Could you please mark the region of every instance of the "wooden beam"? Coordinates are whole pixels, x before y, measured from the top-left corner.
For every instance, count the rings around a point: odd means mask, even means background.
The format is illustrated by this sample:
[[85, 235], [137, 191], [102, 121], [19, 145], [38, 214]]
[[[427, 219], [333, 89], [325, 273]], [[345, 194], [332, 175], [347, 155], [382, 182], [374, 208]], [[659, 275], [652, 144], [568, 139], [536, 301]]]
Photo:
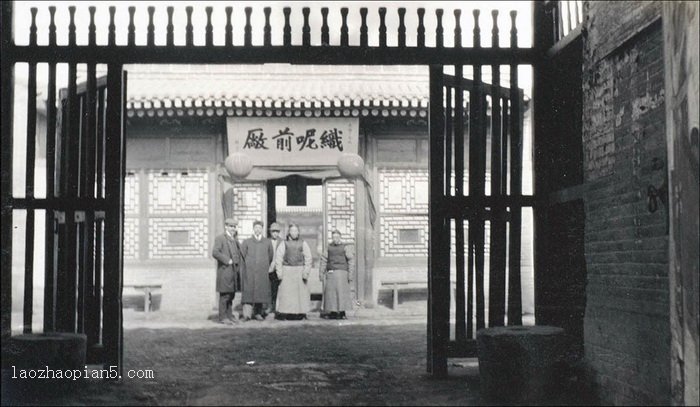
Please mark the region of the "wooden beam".
[[9, 46], [3, 57], [16, 62], [82, 62], [135, 64], [140, 63], [175, 64], [184, 61], [195, 61], [202, 64], [251, 64], [274, 63], [339, 65], [422, 65], [441, 64], [445, 65], [498, 64], [507, 64], [514, 60], [521, 64], [533, 64], [539, 58], [532, 48], [437, 48], [415, 47], [307, 46], [229, 46], [126, 46], [94, 45], [32, 46]]

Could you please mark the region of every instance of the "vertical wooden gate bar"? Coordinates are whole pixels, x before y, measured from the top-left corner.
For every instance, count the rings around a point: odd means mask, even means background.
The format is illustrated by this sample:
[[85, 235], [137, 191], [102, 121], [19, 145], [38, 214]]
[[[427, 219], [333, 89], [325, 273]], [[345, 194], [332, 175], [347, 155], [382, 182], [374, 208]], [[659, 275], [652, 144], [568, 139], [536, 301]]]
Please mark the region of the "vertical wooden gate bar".
[[442, 203], [444, 196], [445, 177], [450, 177], [444, 171], [444, 145], [445, 117], [443, 105], [443, 66], [430, 66], [430, 100], [429, 137], [430, 141], [429, 160], [429, 167], [431, 175], [429, 182], [430, 197], [429, 216], [430, 233], [429, 244], [429, 273], [428, 280], [429, 284], [428, 317], [428, 357], [427, 364], [428, 372], [437, 377], [443, 377], [447, 375], [447, 353], [449, 338], [449, 306], [450, 302], [449, 277], [449, 252], [445, 256], [445, 235], [449, 230], [444, 223], [446, 219]]
[[[473, 240], [475, 255], [476, 312], [476, 330], [485, 328], [484, 266], [484, 213], [485, 179], [486, 113], [484, 87], [482, 81], [482, 66], [478, 64], [473, 66], [474, 73], [473, 98], [471, 102], [474, 106], [474, 114], [471, 118], [475, 125], [470, 128], [470, 140], [473, 139], [475, 148], [470, 150], [470, 158], [474, 157], [474, 166], [470, 165], [470, 195], [481, 201], [474, 206], [473, 215], [469, 230], [470, 235], [474, 234]], [[480, 48], [479, 10], [474, 10], [474, 48]]]
[[[83, 249], [85, 254], [83, 266], [83, 271], [85, 276], [84, 295], [84, 331], [87, 336], [88, 354], [99, 340], [99, 322], [94, 319], [95, 310], [98, 306], [95, 300], [95, 211], [87, 211], [85, 218]], [[87, 77], [86, 112], [84, 112], [86, 124], [86, 132], [84, 154], [84, 162], [85, 186], [81, 192], [83, 197], [90, 199], [96, 198], [95, 189], [97, 152], [96, 147], [96, 141], [101, 134], [97, 132], [97, 122], [96, 67], [94, 63], [89, 63], [87, 67]], [[95, 43], [94, 6], [90, 10], [91, 15], [90, 34], [89, 43]]]
[[[37, 101], [35, 96], [37, 88], [36, 77], [37, 65], [34, 61], [28, 64], [27, 106], [26, 157], [25, 198], [34, 199], [34, 183], [36, 148], [36, 125]], [[26, 214], [25, 255], [24, 305], [23, 310], [24, 333], [31, 333], [32, 329], [34, 274], [34, 252], [35, 212], [34, 208], [28, 208]], [[36, 9], [31, 11], [30, 44], [36, 44]]]
[[122, 369], [122, 351], [123, 343], [122, 320], [123, 250], [123, 209], [125, 165], [123, 161], [126, 145], [123, 124], [126, 86], [125, 81], [125, 73], [119, 64], [108, 65], [105, 125], [106, 130], [105, 145], [105, 197], [106, 201], [104, 235], [110, 238], [104, 240], [104, 315], [110, 317], [104, 319], [103, 328], [105, 366], [116, 366], [121, 376]]
[[[104, 349], [100, 336], [102, 332], [101, 327], [103, 303], [102, 288], [104, 269], [103, 257], [104, 249], [104, 223], [105, 213], [103, 209], [95, 213], [95, 251], [93, 295], [94, 297], [94, 308], [91, 313], [92, 318], [89, 326], [96, 330], [95, 337], [96, 342], [90, 347], [88, 347], [87, 357], [91, 360], [96, 362], [102, 359], [102, 355], [99, 351]], [[106, 137], [105, 122], [105, 106], [106, 102], [105, 87], [101, 87], [97, 92], [97, 121], [96, 156], [96, 199], [105, 199], [104, 185], [105, 179], [105, 141]], [[88, 346], [92, 343], [92, 339], [88, 335]]]
[[[522, 215], [521, 202], [514, 202], [511, 208], [511, 214], [509, 240], [508, 309], [508, 325], [522, 325], [521, 280], [520, 266], [521, 260], [521, 223]], [[518, 88], [518, 63], [510, 63], [510, 96], [511, 110], [510, 114], [511, 152], [511, 162], [510, 195], [517, 197], [522, 196], [522, 162], [521, 109], [520, 102], [522, 98]], [[516, 13], [511, 11], [511, 48], [517, 47]]]
[[[464, 238], [464, 217], [457, 217], [454, 219], [455, 225], [455, 260], [456, 274], [455, 282], [457, 288], [455, 294], [455, 341], [462, 346], [466, 346], [467, 337], [466, 324], [465, 289]], [[464, 89], [462, 80], [455, 80], [454, 85], [455, 101], [454, 126], [455, 196], [460, 197], [464, 195]], [[460, 19], [462, 10], [454, 10], [455, 22], [454, 39], [456, 48], [462, 46], [461, 39], [462, 33]], [[463, 78], [463, 65], [455, 65], [455, 79]]]
[[[505, 205], [501, 204], [504, 196], [501, 167], [502, 169], [502, 153], [501, 100], [501, 96], [495, 90], [491, 95], [491, 164], [490, 168], [491, 190], [490, 194], [494, 199], [494, 204], [490, 209], [489, 279], [489, 311], [488, 326], [504, 326], [505, 304], [505, 245], [506, 241], [505, 228]], [[499, 32], [497, 24], [498, 11], [493, 9], [492, 47], [499, 48]], [[500, 65], [492, 65], [492, 84], [496, 89], [500, 88]]]
[[[45, 286], [44, 293], [44, 332], [50, 332], [55, 330], [55, 285], [56, 277], [55, 272], [57, 268], [55, 262], [56, 258], [55, 231], [56, 227], [54, 212], [48, 208], [46, 212], [45, 231], [45, 275], [44, 282]], [[46, 185], [47, 191], [46, 196], [48, 200], [56, 198], [55, 178], [56, 130], [56, 63], [50, 62], [48, 66], [47, 101], [46, 154], [46, 174], [47, 178]], [[50, 21], [48, 37], [50, 46], [56, 46], [55, 6], [49, 6]]]
[[[77, 225], [75, 221], [75, 210], [64, 205], [60, 209], [58, 246], [59, 250], [59, 270], [57, 274], [56, 291], [56, 329], [60, 332], [76, 332], [77, 312], [76, 292], [77, 280]], [[68, 86], [65, 100], [62, 124], [60, 154], [59, 160], [61, 168], [59, 176], [60, 196], [64, 203], [77, 199], [79, 170], [77, 165], [79, 148], [79, 102], [77, 94], [77, 62], [71, 61], [68, 65]], [[75, 6], [70, 6], [69, 11], [70, 15], [69, 34], [69, 44], [75, 44], [75, 26], [74, 22]]]
[[[467, 328], [466, 321], [467, 317], [465, 303], [465, 264], [464, 259], [465, 255], [464, 230], [465, 218], [460, 216], [455, 218], [455, 241], [456, 257], [455, 261], [456, 273], [456, 292], [455, 305], [456, 309], [455, 324], [455, 338], [458, 343], [466, 343], [467, 337]], [[457, 79], [454, 84], [455, 98], [455, 115], [454, 128], [455, 138], [454, 142], [455, 146], [455, 196], [460, 197], [464, 196], [464, 92], [463, 81]], [[462, 78], [463, 74], [463, 68], [460, 64], [455, 67], [455, 79]]]
[[0, 153], [0, 172], [1, 228], [0, 242], [3, 252], [0, 257], [1, 275], [1, 307], [2, 341], [11, 336], [12, 292], [12, 259], [13, 207], [12, 203], [13, 169], [13, 133], [14, 79], [15, 61], [5, 57], [10, 46], [14, 43], [13, 28], [13, 11], [11, 2], [1, 2], [0, 7], [0, 51], [3, 56], [0, 60], [0, 89], [2, 93], [0, 100], [0, 134], [2, 138]]

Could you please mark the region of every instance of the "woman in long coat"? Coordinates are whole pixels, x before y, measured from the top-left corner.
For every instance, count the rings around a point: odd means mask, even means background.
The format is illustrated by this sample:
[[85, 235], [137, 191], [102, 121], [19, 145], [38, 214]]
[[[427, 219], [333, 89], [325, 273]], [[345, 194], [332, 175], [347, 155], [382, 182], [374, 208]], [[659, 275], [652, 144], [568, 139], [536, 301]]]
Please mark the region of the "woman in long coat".
[[336, 228], [332, 232], [332, 241], [326, 248], [322, 254], [319, 269], [319, 275], [320, 279], [323, 284], [323, 314], [331, 319], [346, 319], [345, 311], [352, 310], [352, 302], [350, 286], [355, 267], [355, 258], [353, 246], [341, 242], [341, 234]]
[[277, 301], [277, 312], [275, 316], [278, 319], [304, 319], [309, 309], [310, 301], [310, 292], [307, 284], [312, 262], [311, 252], [307, 243], [299, 237], [299, 226], [291, 222], [286, 240], [278, 245], [275, 255], [276, 271], [281, 282], [279, 287]]

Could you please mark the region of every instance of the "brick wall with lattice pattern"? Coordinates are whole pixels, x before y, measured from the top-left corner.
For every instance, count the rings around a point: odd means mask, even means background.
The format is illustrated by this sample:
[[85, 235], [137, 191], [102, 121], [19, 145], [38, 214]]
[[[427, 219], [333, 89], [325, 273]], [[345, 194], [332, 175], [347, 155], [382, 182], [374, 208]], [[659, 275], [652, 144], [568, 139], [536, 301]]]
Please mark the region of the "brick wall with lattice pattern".
[[428, 169], [395, 169], [385, 168], [379, 170], [379, 235], [380, 257], [428, 256], [428, 205], [429, 197], [428, 180]]
[[354, 243], [355, 239], [355, 184], [348, 181], [335, 181], [326, 183], [326, 203], [327, 225], [327, 236], [331, 237], [331, 231], [336, 227], [341, 233], [344, 241], [348, 243]]
[[262, 220], [264, 211], [263, 204], [263, 199], [265, 190], [264, 183], [260, 182], [254, 183], [235, 183], [233, 186], [234, 192], [233, 197], [234, 219], [239, 222], [238, 231], [239, 239], [247, 237], [253, 234], [253, 222], [256, 220]]
[[200, 258], [207, 257], [209, 238], [208, 234], [209, 210], [209, 174], [206, 169], [180, 170], [159, 169], [147, 172], [148, 192], [148, 218], [149, 242], [148, 257], [153, 259], [164, 258]]
[[135, 174], [127, 174], [125, 178], [124, 187], [124, 209], [125, 215], [139, 215], [139, 187], [138, 176]]
[[139, 254], [139, 201], [140, 197], [139, 190], [139, 177], [135, 174], [131, 173], [126, 175], [124, 185], [125, 196], [124, 197], [124, 210], [125, 214], [124, 227], [124, 258], [129, 259], [138, 258]]
[[138, 258], [139, 252], [139, 229], [140, 219], [137, 217], [126, 217], [124, 221], [124, 244], [123, 248], [124, 252], [124, 258], [129, 259], [133, 259]]
[[204, 258], [209, 257], [208, 248], [208, 218], [150, 218], [148, 223], [150, 235], [149, 247], [150, 257], [155, 259], [162, 258]]

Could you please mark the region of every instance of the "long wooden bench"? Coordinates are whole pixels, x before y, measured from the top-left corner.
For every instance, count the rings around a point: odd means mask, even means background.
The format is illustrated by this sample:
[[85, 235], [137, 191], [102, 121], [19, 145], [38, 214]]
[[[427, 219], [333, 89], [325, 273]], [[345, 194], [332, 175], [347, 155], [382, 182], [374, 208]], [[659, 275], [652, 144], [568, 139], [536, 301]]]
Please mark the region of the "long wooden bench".
[[[428, 289], [427, 275], [423, 278], [416, 277], [412, 272], [408, 274], [398, 274], [395, 276], [384, 276], [379, 283], [379, 288], [388, 288], [392, 290], [392, 309], [396, 309], [398, 305], [398, 294], [401, 289]], [[450, 301], [454, 301], [454, 297], [456, 296], [456, 284], [454, 280], [450, 282], [452, 296]]]
[[152, 309], [152, 297], [153, 291], [162, 289], [162, 284], [158, 283], [132, 283], [128, 284], [124, 284], [123, 287], [126, 288], [132, 288], [136, 290], [142, 291], [144, 296], [144, 312], [150, 312]]
[[427, 289], [428, 285], [427, 280], [423, 279], [390, 279], [388, 280], [382, 280], [380, 283], [380, 287], [390, 287], [392, 291], [392, 309], [396, 309], [398, 306], [398, 293], [400, 289]]

